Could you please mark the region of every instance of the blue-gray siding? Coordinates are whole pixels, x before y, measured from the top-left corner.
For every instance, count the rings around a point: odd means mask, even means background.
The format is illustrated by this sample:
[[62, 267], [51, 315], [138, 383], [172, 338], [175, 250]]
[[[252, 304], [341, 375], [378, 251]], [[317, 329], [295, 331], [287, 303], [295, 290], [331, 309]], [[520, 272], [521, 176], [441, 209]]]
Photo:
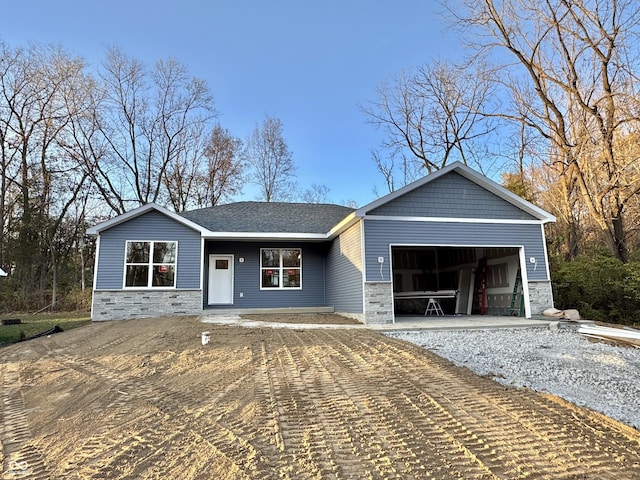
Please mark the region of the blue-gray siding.
[[340, 235], [333, 241], [327, 257], [327, 272], [326, 279], [327, 305], [333, 306], [336, 312], [357, 313], [362, 313], [363, 305], [363, 279], [361, 233], [361, 222], [358, 222]]
[[371, 211], [368, 215], [401, 216], [455, 218], [530, 220], [536, 220], [533, 216], [455, 172], [450, 172], [387, 203]]
[[[208, 306], [208, 273], [205, 273], [204, 296], [204, 307], [214, 309], [239, 308], [277, 308], [300, 307], [325, 307], [325, 260], [327, 245], [323, 243], [283, 242], [227, 242], [207, 241], [205, 249], [205, 272], [209, 269], [208, 261], [210, 254], [234, 254], [234, 294], [233, 305]], [[302, 248], [302, 289], [260, 290], [260, 248]], [[245, 259], [241, 264], [240, 258]]]
[[99, 254], [95, 289], [121, 289], [123, 285], [123, 276], [126, 244], [126, 240], [169, 241], [178, 241], [178, 249], [176, 288], [183, 289], [200, 289], [200, 250], [201, 242], [199, 233], [179, 223], [156, 211], [151, 211], [140, 216], [106, 230], [100, 234]]
[[[533, 281], [548, 281], [544, 245], [543, 230], [541, 224], [504, 224], [408, 221], [393, 220], [364, 219], [366, 281], [390, 281], [389, 245], [483, 246], [524, 246], [528, 280]], [[384, 257], [383, 267], [378, 262], [378, 257]], [[536, 265], [528, 261], [529, 257], [536, 258]]]

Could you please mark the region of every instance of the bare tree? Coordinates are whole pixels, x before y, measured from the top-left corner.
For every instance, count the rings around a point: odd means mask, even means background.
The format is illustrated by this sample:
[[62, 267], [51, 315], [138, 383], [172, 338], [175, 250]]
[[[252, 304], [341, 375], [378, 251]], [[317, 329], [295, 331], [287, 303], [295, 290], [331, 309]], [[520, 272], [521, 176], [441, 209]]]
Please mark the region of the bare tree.
[[233, 136], [228, 130], [224, 129], [218, 124], [213, 129], [204, 150], [204, 155], [207, 160], [199, 192], [199, 207], [212, 206], [228, 200], [240, 192], [245, 181], [244, 163], [241, 158], [242, 141], [238, 138]]
[[350, 208], [357, 209], [358, 207], [358, 203], [356, 200], [352, 199], [341, 200], [340, 204], [346, 206]]
[[19, 193], [17, 187], [17, 178], [19, 174], [18, 161], [18, 150], [12, 134], [12, 126], [14, 122], [14, 112], [8, 101], [13, 98], [11, 83], [12, 72], [18, 60], [19, 55], [3, 43], [0, 43], [0, 80], [2, 87], [2, 100], [0, 104], [0, 228], [0, 266], [6, 267], [5, 259], [6, 243], [6, 233], [13, 230], [12, 222], [18, 218], [17, 210]]
[[495, 80], [511, 98], [511, 109], [501, 110], [500, 117], [525, 124], [547, 142], [550, 155], [547, 164], [564, 182], [563, 192], [569, 204], [572, 195], [577, 194], [581, 205], [601, 231], [611, 251], [624, 262], [628, 256], [628, 226], [625, 220], [626, 211], [640, 190], [640, 176], [631, 174], [629, 168], [638, 160], [621, 154], [615, 149], [620, 136], [637, 131], [639, 126], [637, 85], [638, 71], [638, 33], [640, 6], [635, 0], [544, 0], [540, 2], [527, 2], [523, 0], [465, 0], [463, 9], [458, 1], [449, 8], [452, 16], [465, 32], [473, 32], [477, 34], [470, 42], [482, 56], [489, 53], [500, 63]]
[[182, 211], [194, 207], [200, 208], [213, 206], [228, 200], [240, 192], [244, 182], [243, 162], [240, 157], [242, 141], [217, 124], [211, 131], [208, 137], [201, 135], [193, 135], [193, 140], [202, 139], [202, 144], [185, 150], [191, 155], [183, 161], [174, 161], [169, 164], [165, 173], [164, 181], [171, 204], [176, 211]]
[[[418, 179], [424, 172], [423, 164], [412, 158], [408, 158], [403, 152], [390, 152], [388, 156], [384, 157], [379, 151], [374, 150], [371, 155], [378, 172], [383, 176], [388, 192], [391, 192]], [[378, 196], [381, 194], [374, 187], [374, 193]]]
[[[205, 135], [199, 132], [189, 137], [191, 144], [180, 154], [167, 163], [164, 173], [161, 179], [166, 193], [167, 202], [177, 213], [199, 205], [198, 195], [199, 185], [203, 180], [202, 170], [203, 168], [203, 157], [205, 146]], [[199, 125], [198, 128], [204, 128], [204, 125]]]
[[56, 302], [57, 270], [61, 249], [53, 239], [59, 236], [69, 210], [85, 183], [86, 177], [76, 163], [66, 155], [63, 146], [73, 112], [67, 108], [66, 95], [80, 87], [80, 78], [85, 65], [82, 59], [71, 56], [58, 47], [33, 45], [28, 49], [12, 49], [2, 44], [0, 63], [0, 133], [3, 171], [3, 228], [6, 223], [7, 200], [12, 203], [11, 213], [18, 216], [14, 221], [10, 232], [11, 252], [15, 280], [25, 294], [43, 293], [48, 284], [52, 286], [52, 304]]
[[282, 122], [277, 118], [267, 116], [261, 125], [256, 127], [245, 143], [244, 157], [247, 163], [251, 168], [250, 181], [260, 188], [259, 199], [269, 202], [287, 200], [295, 196], [296, 187], [295, 180], [296, 167], [291, 153], [283, 137], [283, 129]]
[[328, 197], [329, 189], [326, 185], [316, 184], [314, 183], [302, 193], [302, 201], [305, 203], [311, 203], [315, 204], [328, 203]]
[[442, 62], [424, 65], [412, 72], [404, 72], [377, 88], [378, 99], [364, 106], [363, 110], [373, 124], [382, 129], [386, 137], [381, 148], [389, 154], [386, 158], [379, 152], [374, 153], [374, 162], [384, 177], [390, 191], [412, 180], [419, 168], [429, 173], [439, 169], [454, 160], [482, 165], [479, 154], [484, 147], [478, 140], [487, 136], [493, 129], [491, 122], [482, 112], [487, 108], [492, 91], [488, 75], [484, 68], [479, 67], [472, 71], [463, 66]]
[[203, 126], [215, 115], [212, 96], [205, 82], [197, 78], [189, 77], [185, 66], [176, 60], [158, 61], [150, 73], [141, 62], [127, 56], [118, 49], [112, 48], [108, 52], [101, 76], [100, 92], [95, 95], [94, 116], [83, 131], [91, 136], [83, 138], [82, 157], [94, 183], [115, 213], [122, 213], [131, 207], [168, 198], [168, 193], [163, 188], [168, 167], [191, 161], [198, 153], [193, 151], [202, 144], [198, 136], [204, 132]]

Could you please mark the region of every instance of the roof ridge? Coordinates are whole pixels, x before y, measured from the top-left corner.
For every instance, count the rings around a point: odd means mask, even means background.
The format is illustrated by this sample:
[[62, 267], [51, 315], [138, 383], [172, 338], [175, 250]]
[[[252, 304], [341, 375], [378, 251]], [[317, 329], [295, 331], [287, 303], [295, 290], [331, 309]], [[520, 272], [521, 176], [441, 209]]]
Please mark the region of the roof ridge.
[[254, 205], [287, 206], [308, 206], [312, 208], [323, 207], [337, 207], [354, 211], [355, 208], [344, 205], [333, 203], [320, 203], [298, 202], [269, 202], [263, 201], [241, 200], [242, 201], [232, 202], [205, 207], [198, 208], [181, 212], [178, 214], [188, 213], [212, 209], [217, 209], [237, 205], [250, 204]]

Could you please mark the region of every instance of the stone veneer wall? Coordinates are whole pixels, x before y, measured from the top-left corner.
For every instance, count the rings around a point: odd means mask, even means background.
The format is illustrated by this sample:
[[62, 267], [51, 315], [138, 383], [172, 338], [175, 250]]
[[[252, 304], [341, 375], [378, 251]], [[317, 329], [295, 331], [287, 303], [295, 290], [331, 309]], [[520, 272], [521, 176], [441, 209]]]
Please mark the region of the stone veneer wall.
[[528, 284], [530, 301], [531, 311], [531, 315], [541, 315], [543, 311], [554, 306], [552, 287], [550, 281], [529, 281]]
[[391, 282], [365, 282], [364, 287], [364, 314], [365, 324], [390, 324], [394, 322], [393, 313], [393, 294]]
[[202, 290], [160, 290], [156, 291], [148, 290], [141, 291], [131, 290], [93, 291], [92, 321], [118, 320], [135, 318], [150, 317], [190, 315], [197, 315], [202, 314]]

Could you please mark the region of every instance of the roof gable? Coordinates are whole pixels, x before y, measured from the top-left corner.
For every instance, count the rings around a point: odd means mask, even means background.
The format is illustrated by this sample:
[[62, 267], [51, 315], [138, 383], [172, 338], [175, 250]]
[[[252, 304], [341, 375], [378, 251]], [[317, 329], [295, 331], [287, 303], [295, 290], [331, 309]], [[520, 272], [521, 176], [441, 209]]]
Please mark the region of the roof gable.
[[325, 235], [337, 224], [354, 211], [352, 208], [330, 204], [289, 203], [275, 202], [238, 202], [180, 213], [183, 217], [206, 228], [210, 232], [270, 233], [307, 234], [320, 234]]
[[459, 162], [455, 162], [444, 168], [385, 196], [357, 210], [356, 216], [377, 215], [446, 218], [487, 219], [546, 222], [555, 221], [555, 217]]
[[88, 229], [86, 234], [93, 235], [97, 235], [104, 231], [133, 219], [152, 211], [156, 211], [189, 228], [202, 233], [204, 229], [199, 225], [165, 208], [153, 203], [150, 203], [98, 224]]
[[453, 171], [430, 182], [420, 186], [370, 211], [368, 215], [399, 216], [450, 218], [487, 219], [516, 220], [528, 220], [533, 221], [538, 220], [530, 214], [464, 177]]

